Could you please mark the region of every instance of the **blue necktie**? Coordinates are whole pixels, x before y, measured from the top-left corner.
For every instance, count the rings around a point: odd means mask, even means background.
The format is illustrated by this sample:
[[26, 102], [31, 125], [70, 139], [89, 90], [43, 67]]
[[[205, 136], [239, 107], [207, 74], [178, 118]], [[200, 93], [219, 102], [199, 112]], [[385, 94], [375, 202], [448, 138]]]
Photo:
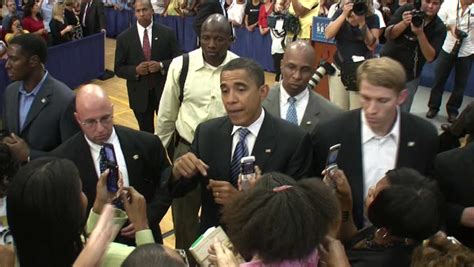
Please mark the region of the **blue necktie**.
[[290, 104], [290, 105], [287, 111], [286, 119], [287, 121], [296, 125], [298, 125], [298, 122], [296, 108], [295, 102], [296, 104], [296, 98], [294, 97], [290, 97], [289, 96], [288, 101]]
[[249, 155], [248, 149], [245, 142], [246, 136], [251, 132], [247, 129], [245, 128], [241, 128], [238, 130], [239, 136], [239, 140], [235, 148], [232, 159], [231, 166], [231, 173], [230, 180], [233, 185], [237, 187], [238, 177], [238, 176], [240, 172], [240, 167], [241, 163], [240, 162], [242, 158]]
[[100, 157], [99, 164], [100, 174], [101, 174], [106, 170], [108, 169], [106, 154], [104, 146], [102, 146], [100, 150]]

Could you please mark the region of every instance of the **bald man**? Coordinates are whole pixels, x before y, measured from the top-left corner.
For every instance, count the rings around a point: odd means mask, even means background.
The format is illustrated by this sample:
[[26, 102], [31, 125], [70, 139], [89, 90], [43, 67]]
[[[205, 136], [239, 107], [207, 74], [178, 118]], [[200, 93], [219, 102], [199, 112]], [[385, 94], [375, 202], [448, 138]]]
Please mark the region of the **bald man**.
[[[220, 74], [223, 66], [230, 61], [238, 56], [228, 50], [233, 40], [231, 27], [228, 21], [223, 15], [213, 14], [206, 19], [201, 29], [201, 48], [189, 52], [189, 66], [183, 88], [183, 100], [179, 101], [180, 89], [180, 76], [183, 63], [183, 57], [176, 57], [171, 63], [158, 111], [158, 125], [157, 134], [165, 146], [174, 146], [175, 150], [174, 158], [178, 157], [189, 151], [190, 145], [193, 141], [196, 128], [199, 124], [210, 119], [222, 116], [226, 114], [221, 98], [220, 83]], [[186, 197], [173, 200], [173, 215], [177, 248], [187, 249], [197, 237], [198, 231], [198, 213], [200, 206], [199, 189], [195, 189], [194, 193], [190, 193]], [[177, 141], [172, 138], [174, 133], [177, 133]]]
[[281, 74], [282, 80], [271, 88], [268, 96], [262, 104], [270, 114], [288, 121], [299, 126], [310, 134], [318, 123], [321, 119], [326, 119], [342, 112], [339, 108], [312, 90], [308, 89], [308, 84], [317, 67], [314, 50], [312, 46], [306, 42], [299, 40], [292, 43], [287, 46], [281, 64]]
[[[89, 210], [94, 202], [96, 191], [96, 184], [100, 174], [101, 150], [106, 143], [113, 145], [119, 169], [124, 179], [124, 186], [132, 186], [144, 196], [147, 202], [147, 213], [150, 227], [156, 241], [162, 243], [161, 233], [159, 223], [169, 207], [170, 203], [166, 190], [161, 190], [161, 177], [166, 171], [170, 164], [161, 142], [157, 136], [148, 133], [113, 124], [113, 105], [104, 91], [99, 86], [90, 84], [82, 87], [78, 92], [76, 98], [76, 111], [74, 115], [82, 131], [72, 137], [51, 153], [56, 156], [72, 160], [79, 169], [84, 193], [88, 196]], [[117, 241], [128, 244], [133, 244], [135, 232], [133, 225], [130, 224], [122, 229]]]

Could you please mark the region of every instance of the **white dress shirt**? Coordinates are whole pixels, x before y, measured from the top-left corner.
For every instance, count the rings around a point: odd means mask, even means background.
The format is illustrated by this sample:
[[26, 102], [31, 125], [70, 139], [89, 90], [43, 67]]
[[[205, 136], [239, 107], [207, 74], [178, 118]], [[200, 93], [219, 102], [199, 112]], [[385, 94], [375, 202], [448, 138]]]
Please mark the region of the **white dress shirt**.
[[[260, 115], [259, 118], [255, 121], [248, 127], [247, 128], [250, 132], [246, 137], [245, 142], [249, 153], [249, 157], [252, 153], [256, 140], [257, 137], [262, 125], [265, 116], [265, 112], [263, 107]], [[233, 154], [238, 142], [239, 142], [239, 134], [234, 134], [241, 128], [245, 128], [241, 126], [233, 126], [233, 129], [231, 135], [233, 136], [232, 145], [231, 158], [230, 160], [232, 161]]]
[[[443, 22], [447, 25], [452, 25], [457, 26], [457, 28], [469, 34], [464, 40], [459, 50], [458, 57], [466, 57], [474, 54], [474, 6], [472, 5], [468, 6], [462, 15], [462, 9], [460, 5], [458, 10], [457, 1], [444, 1], [438, 13], [438, 15]], [[456, 38], [448, 30], [442, 49], [447, 53], [451, 52], [456, 41]], [[458, 14], [458, 25], [456, 25], [456, 10]]]
[[[124, 186], [129, 187], [129, 179], [128, 172], [124, 156], [121, 147], [120, 142], [114, 128], [110, 137], [106, 142], [112, 144], [116, 155], [116, 159], [118, 164], [118, 168], [121, 174], [122, 174]], [[89, 145], [91, 155], [94, 162], [95, 167], [98, 178], [100, 175], [100, 150], [103, 147], [90, 141], [85, 135], [86, 140]]]
[[362, 141], [363, 169], [364, 191], [364, 197], [367, 195], [369, 188], [375, 185], [380, 179], [384, 177], [387, 171], [395, 168], [398, 151], [400, 135], [400, 111], [397, 109], [397, 117], [395, 123], [392, 128], [391, 131], [384, 136], [379, 136], [374, 133], [368, 125], [365, 118], [363, 110], [361, 111], [362, 135], [361, 133]]
[[[299, 94], [295, 96], [296, 100], [295, 104], [296, 108], [297, 117], [298, 123], [298, 125], [301, 125], [302, 119], [309, 101], [309, 93], [308, 89], [305, 89]], [[287, 112], [290, 105], [290, 104], [289, 100], [290, 96], [286, 91], [283, 86], [282, 82], [280, 82], [280, 114], [282, 119], [286, 120]]]
[[[147, 31], [148, 39], [149, 39], [150, 49], [152, 48], [152, 31], [153, 21], [146, 27]], [[140, 40], [143, 49], [143, 39], [145, 28], [138, 23], [138, 20], [137, 23], [137, 27]]]

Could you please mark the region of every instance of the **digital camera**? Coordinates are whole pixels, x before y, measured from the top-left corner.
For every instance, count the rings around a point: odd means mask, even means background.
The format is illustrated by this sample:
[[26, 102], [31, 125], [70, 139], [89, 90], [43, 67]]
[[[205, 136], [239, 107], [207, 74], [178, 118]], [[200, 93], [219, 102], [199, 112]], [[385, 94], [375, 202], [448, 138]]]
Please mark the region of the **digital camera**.
[[368, 8], [365, 2], [365, 0], [354, 0], [353, 3], [353, 8], [352, 10], [354, 14], [358, 16], [362, 16], [366, 14], [367, 14]]

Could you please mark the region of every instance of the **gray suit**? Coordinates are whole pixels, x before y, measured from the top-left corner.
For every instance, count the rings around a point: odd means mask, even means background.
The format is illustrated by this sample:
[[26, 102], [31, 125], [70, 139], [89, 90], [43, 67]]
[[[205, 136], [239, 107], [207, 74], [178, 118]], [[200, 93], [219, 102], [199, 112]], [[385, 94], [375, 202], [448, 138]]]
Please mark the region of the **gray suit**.
[[[309, 100], [303, 117], [301, 123], [300, 127], [306, 131], [306, 132], [311, 133], [314, 129], [314, 128], [320, 120], [329, 118], [338, 114], [342, 113], [342, 110], [327, 100], [323, 97], [311, 90], [309, 90]], [[266, 99], [264, 100], [263, 105], [268, 112], [273, 115], [280, 118], [280, 89], [280, 84], [276, 84], [272, 86]]]
[[20, 132], [19, 119], [19, 93], [20, 81], [14, 82], [6, 88], [3, 101], [3, 130], [8, 133], [14, 133], [25, 140], [31, 149], [30, 155], [32, 159], [47, 151], [51, 151], [77, 132], [79, 128], [74, 118], [74, 102], [75, 96], [72, 90], [68, 88], [65, 84], [55, 79], [49, 73], [43, 84], [41, 89], [36, 96], [27, 115], [23, 128]]

